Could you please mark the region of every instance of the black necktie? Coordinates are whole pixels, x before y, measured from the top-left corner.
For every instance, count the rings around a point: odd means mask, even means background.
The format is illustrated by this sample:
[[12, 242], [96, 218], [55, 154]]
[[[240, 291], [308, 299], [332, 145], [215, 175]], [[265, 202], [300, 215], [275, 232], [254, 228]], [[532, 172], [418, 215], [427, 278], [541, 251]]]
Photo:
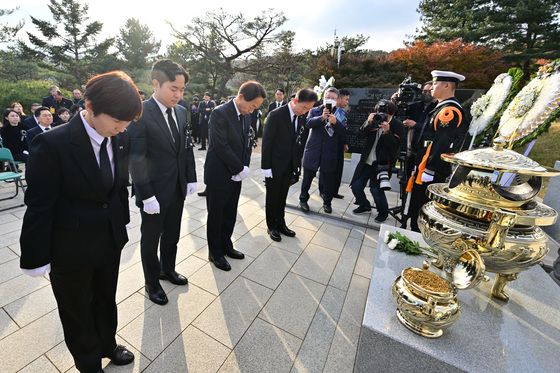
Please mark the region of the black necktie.
[[176, 123], [173, 117], [172, 112], [172, 108], [167, 108], [167, 113], [169, 126], [171, 130], [172, 136], [174, 140], [175, 146], [178, 147], [180, 138]]
[[280, 106], [280, 102], [277, 102], [276, 104], [276, 108], [279, 108]]
[[104, 138], [101, 144], [100, 149], [99, 157], [100, 163], [100, 169], [102, 178], [102, 182], [104, 187], [107, 194], [109, 193], [113, 186], [113, 176], [110, 162], [109, 157], [107, 150], [107, 146], [108, 138]]
[[43, 130], [46, 131], [50, 130], [50, 127], [47, 127]]

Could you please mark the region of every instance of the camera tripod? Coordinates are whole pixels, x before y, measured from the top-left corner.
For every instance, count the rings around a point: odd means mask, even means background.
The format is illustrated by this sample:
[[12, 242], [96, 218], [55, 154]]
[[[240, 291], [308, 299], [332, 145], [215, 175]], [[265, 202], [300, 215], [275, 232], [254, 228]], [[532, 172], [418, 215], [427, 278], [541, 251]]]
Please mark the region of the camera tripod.
[[401, 152], [398, 158], [398, 167], [394, 167], [393, 170], [399, 180], [399, 191], [397, 199], [398, 204], [394, 207], [389, 208], [388, 212], [395, 220], [401, 223], [401, 227], [406, 226], [406, 218], [407, 217], [403, 216], [404, 206], [406, 199], [406, 159], [406, 153]]

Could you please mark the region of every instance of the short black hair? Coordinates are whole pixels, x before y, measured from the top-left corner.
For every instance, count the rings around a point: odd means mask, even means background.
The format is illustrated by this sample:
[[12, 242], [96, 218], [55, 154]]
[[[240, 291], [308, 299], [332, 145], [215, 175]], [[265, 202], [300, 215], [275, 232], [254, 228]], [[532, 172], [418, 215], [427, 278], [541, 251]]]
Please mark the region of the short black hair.
[[259, 97], [266, 99], [266, 92], [263, 86], [257, 81], [252, 80], [243, 83], [239, 89], [238, 94], [242, 94], [245, 101], [251, 101]]
[[281, 94], [285, 94], [285, 90], [281, 88], [277, 88], [276, 91], [279, 91], [283, 93]]
[[153, 65], [151, 75], [152, 80], [154, 79], [158, 81], [160, 85], [168, 81], [172, 82], [176, 80], [176, 75], [183, 75], [185, 80], [185, 85], [189, 80], [189, 75], [187, 71], [179, 64], [168, 59], [163, 59], [158, 61]]
[[35, 110], [34, 113], [34, 115], [37, 119], [40, 116], [42, 111], [46, 111], [45, 110], [50, 112], [50, 110], [49, 108], [44, 106], [41, 106]]
[[339, 96], [350, 96], [350, 91], [347, 89], [340, 89], [339, 92]]
[[85, 101], [90, 103], [94, 116], [105, 114], [121, 121], [130, 121], [135, 120], [141, 116], [143, 108], [141, 98], [138, 92], [138, 89], [130, 77], [125, 73], [121, 71], [113, 71], [95, 76], [87, 82], [84, 97]]
[[70, 113], [70, 110], [68, 108], [62, 107], [64, 108], [60, 108], [56, 113], [58, 115], [62, 114], [62, 113], [66, 112]]
[[211, 98], [212, 98], [212, 96], [209, 92], [205, 92], [203, 96], [207, 96]]
[[303, 88], [305, 89], [301, 89], [296, 93], [295, 98], [297, 98], [298, 102], [315, 102], [318, 100], [318, 96], [316, 92], [314, 90], [307, 88]]

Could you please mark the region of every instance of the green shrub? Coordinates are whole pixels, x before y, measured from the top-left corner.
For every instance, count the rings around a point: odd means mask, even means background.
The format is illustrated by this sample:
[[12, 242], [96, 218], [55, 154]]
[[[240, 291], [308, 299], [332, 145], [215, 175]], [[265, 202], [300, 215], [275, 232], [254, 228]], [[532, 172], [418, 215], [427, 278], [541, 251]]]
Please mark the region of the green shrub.
[[[27, 80], [12, 82], [3, 80], [5, 81], [0, 81], [0, 109], [8, 108], [10, 104], [15, 101], [19, 102], [23, 105], [25, 113], [29, 115], [30, 105], [35, 102], [41, 103], [43, 97], [47, 96], [49, 93], [49, 88], [53, 85], [53, 81], [41, 80]], [[72, 93], [61, 88], [63, 96], [71, 99]]]

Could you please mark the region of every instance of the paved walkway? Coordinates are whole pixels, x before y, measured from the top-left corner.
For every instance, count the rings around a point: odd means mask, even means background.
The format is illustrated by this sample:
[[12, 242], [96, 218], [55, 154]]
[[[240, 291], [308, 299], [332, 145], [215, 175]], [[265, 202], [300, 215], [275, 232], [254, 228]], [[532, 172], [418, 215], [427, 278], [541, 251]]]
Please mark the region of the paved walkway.
[[[161, 282], [170, 300], [166, 306], [155, 305], [146, 298], [139, 249], [140, 215], [131, 200], [131, 222], [129, 226], [129, 241], [122, 254], [117, 297], [119, 318], [118, 341], [132, 349], [137, 356], [133, 365], [118, 368], [103, 360], [105, 372], [235, 372], [350, 372], [353, 368], [378, 232], [317, 214], [306, 215], [297, 210], [288, 210], [286, 222], [298, 235], [294, 238], [283, 237], [282, 242], [274, 242], [267, 236], [264, 207], [264, 185], [259, 171], [260, 155], [255, 154], [252, 161], [252, 177], [243, 184], [234, 236], [236, 248], [246, 254], [246, 260], [230, 260], [233, 269], [229, 272], [219, 271], [207, 261], [205, 199], [190, 195], [186, 201], [177, 258], [177, 270], [189, 278], [189, 286], [177, 286]], [[77, 372], [64, 343], [62, 330], [48, 278], [31, 278], [20, 273], [19, 266], [19, 235], [25, 207], [0, 212], [0, 372]], [[346, 199], [333, 201], [334, 216], [348, 216], [354, 207], [348, 186], [341, 189]], [[309, 203], [312, 210], [319, 210], [322, 204], [315, 191]], [[289, 203], [297, 204], [299, 182], [290, 192]], [[204, 152], [195, 151], [201, 181]], [[22, 195], [13, 200], [0, 202], [0, 209], [22, 202]], [[373, 221], [373, 214], [351, 217], [363, 224]], [[14, 184], [1, 184], [0, 197], [8, 193]]]

